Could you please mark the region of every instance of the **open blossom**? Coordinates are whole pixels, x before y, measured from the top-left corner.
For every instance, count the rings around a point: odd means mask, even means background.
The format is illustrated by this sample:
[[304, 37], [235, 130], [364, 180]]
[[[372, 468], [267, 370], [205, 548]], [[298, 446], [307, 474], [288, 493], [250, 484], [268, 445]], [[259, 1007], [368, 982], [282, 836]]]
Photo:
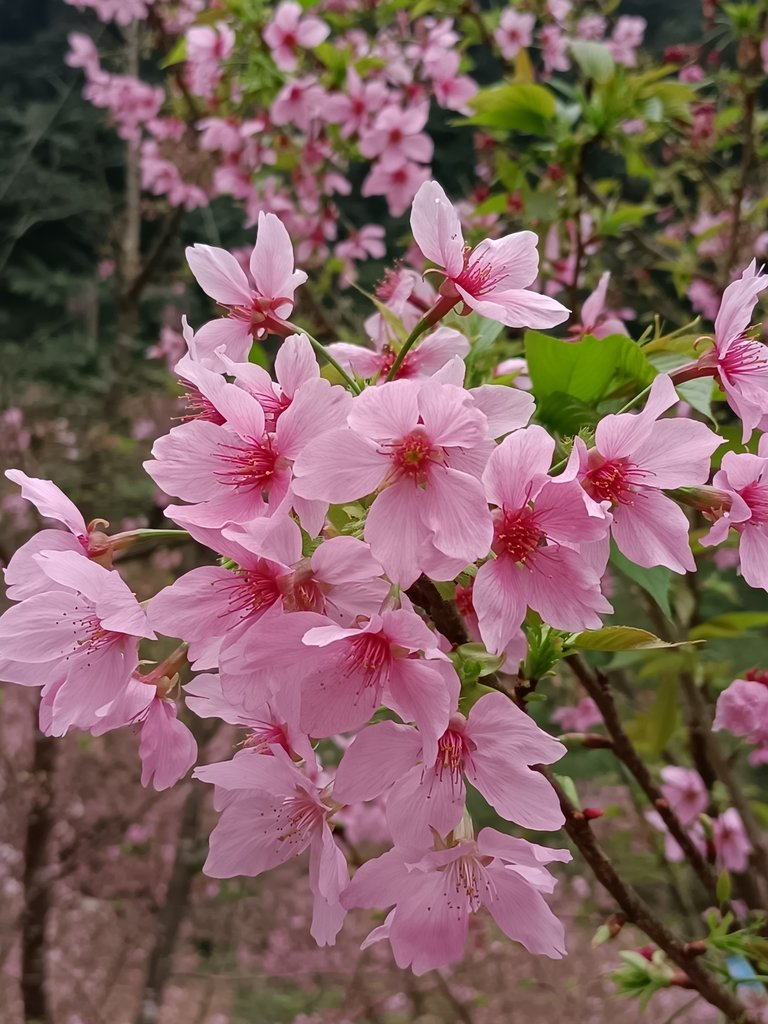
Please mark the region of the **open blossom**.
[[477, 573], [473, 589], [473, 601], [482, 638], [488, 650], [499, 653], [507, 646], [524, 619], [528, 606], [537, 610], [546, 622], [566, 631], [600, 627], [600, 613], [612, 610], [600, 591], [600, 575], [579, 552], [580, 544], [602, 539], [609, 525], [600, 512], [591, 515], [577, 481], [552, 479], [547, 476], [555, 446], [552, 438], [540, 426], [531, 426], [511, 433], [492, 453], [483, 477], [489, 503], [495, 505], [493, 547], [495, 557], [486, 562]]
[[370, 172], [364, 181], [361, 190], [362, 197], [381, 195], [386, 198], [390, 214], [395, 217], [401, 216], [409, 206], [420, 187], [429, 177], [429, 168], [425, 165], [402, 158], [396, 162], [378, 159], [372, 166]]
[[729, 808], [712, 822], [713, 842], [718, 860], [728, 871], [743, 872], [747, 870], [750, 855], [752, 851], [752, 845], [747, 836], [742, 819], [735, 808]]
[[466, 797], [465, 778], [477, 789], [502, 817], [528, 828], [549, 830], [560, 828], [564, 819], [554, 792], [542, 775], [530, 771], [529, 764], [551, 764], [565, 754], [565, 747], [542, 731], [536, 724], [500, 693], [486, 694], [475, 703], [467, 716], [455, 714], [439, 741], [435, 761], [424, 763], [421, 737], [416, 729], [387, 721], [367, 727], [355, 739], [341, 761], [334, 784], [334, 799], [347, 803], [373, 799], [387, 792], [387, 819], [394, 841], [402, 846], [430, 842], [430, 829], [444, 837], [461, 822]]
[[223, 71], [222, 65], [232, 54], [235, 42], [235, 34], [229, 25], [224, 22], [219, 22], [214, 25], [195, 25], [189, 28], [186, 34], [186, 73], [191, 91], [198, 96], [209, 98], [213, 95], [222, 77]]
[[697, 771], [677, 766], [665, 766], [661, 771], [662, 784], [661, 790], [664, 797], [683, 825], [687, 825], [696, 820], [700, 814], [706, 810], [709, 800], [707, 789], [701, 777]]
[[324, 118], [331, 123], [339, 125], [342, 137], [347, 138], [361, 132], [384, 105], [387, 98], [388, 92], [386, 84], [378, 80], [364, 82], [353, 67], [349, 67], [346, 74], [345, 91], [329, 95], [322, 111]]
[[759, 441], [758, 454], [729, 452], [724, 455], [720, 469], [713, 478], [713, 485], [727, 494], [730, 500], [730, 509], [720, 513], [709, 532], [700, 542], [706, 546], [724, 541], [732, 527], [739, 535], [738, 557], [742, 576], [750, 586], [768, 590], [768, 435], [763, 435]]
[[379, 707], [386, 706], [408, 722], [417, 722], [426, 747], [434, 754], [439, 736], [445, 731], [458, 699], [458, 679], [446, 655], [439, 650], [436, 637], [413, 611], [384, 610], [346, 629], [325, 616], [305, 611], [271, 616], [257, 643], [250, 643], [245, 668], [252, 685], [261, 678], [271, 682], [276, 692], [291, 686], [301, 686], [300, 728], [313, 737], [324, 737], [361, 728]]
[[428, 380], [424, 382], [401, 380], [368, 389], [355, 399], [346, 428], [331, 431], [306, 446], [294, 465], [296, 494], [333, 503], [349, 502], [379, 492], [368, 512], [364, 537], [392, 581], [407, 587], [424, 571], [443, 579], [453, 578], [464, 566], [487, 553], [491, 540], [491, 520], [472, 454], [477, 448], [482, 467], [488, 450], [486, 418], [473, 407], [471, 396], [457, 388]]
[[659, 419], [663, 412], [679, 401], [669, 376], [659, 375], [654, 380], [643, 412], [608, 415], [599, 422], [595, 434], [595, 447], [589, 450], [578, 437], [574, 444], [574, 456], [580, 459], [579, 476], [587, 493], [612, 513], [611, 532], [618, 547], [630, 560], [643, 567], [664, 565], [676, 572], [696, 571], [688, 540], [688, 520], [678, 505], [664, 494], [662, 490], [705, 483], [709, 475], [711, 455], [723, 441], [702, 423], [679, 418]]
[[255, 876], [309, 850], [310, 883], [314, 896], [314, 910], [311, 933], [319, 945], [333, 944], [346, 914], [339, 902], [339, 896], [348, 881], [346, 859], [333, 838], [329, 824], [332, 808], [326, 801], [324, 792], [297, 767], [282, 748], [275, 745], [269, 757], [245, 748], [230, 761], [197, 767], [194, 776], [213, 785], [227, 796], [219, 820], [210, 837], [210, 850], [202, 871], [211, 877], [226, 878], [240, 875]]
[[499, 26], [494, 33], [494, 38], [503, 56], [508, 60], [513, 60], [521, 49], [532, 46], [535, 16], [531, 14], [521, 13], [510, 8], [505, 9], [501, 15]]
[[70, 499], [51, 481], [30, 477], [20, 470], [9, 469], [5, 473], [6, 478], [21, 487], [21, 497], [32, 503], [44, 518], [56, 520], [65, 526], [67, 530], [49, 529], [41, 530], [15, 551], [4, 571], [8, 599], [18, 601], [37, 593], [43, 593], [51, 589], [51, 581], [35, 556], [45, 551], [71, 551], [89, 557], [109, 561], [109, 539], [98, 527], [106, 524], [99, 520], [87, 526], [81, 513]]
[[428, 116], [428, 103], [405, 110], [393, 105], [385, 107], [378, 115], [370, 128], [362, 132], [359, 147], [362, 154], [371, 159], [378, 158], [384, 167], [396, 167], [406, 160], [427, 164], [432, 158], [434, 146], [431, 138], [423, 132]]
[[529, 231], [516, 232], [498, 239], [484, 241], [471, 250], [465, 245], [458, 214], [439, 184], [431, 180], [420, 187], [413, 202], [411, 225], [414, 237], [425, 257], [437, 265], [446, 277], [440, 292], [446, 299], [446, 309], [459, 302], [478, 313], [511, 327], [551, 327], [563, 322], [569, 311], [557, 301], [529, 290], [538, 273], [537, 235]]
[[71, 727], [88, 728], [95, 724], [98, 710], [116, 699], [127, 685], [137, 665], [139, 638], [154, 638], [145, 615], [132, 593], [116, 572], [107, 569], [71, 550], [42, 552], [33, 556], [50, 582], [48, 592], [36, 593], [8, 609], [0, 619], [0, 678], [26, 685], [53, 686], [52, 732], [60, 736]]
[[186, 253], [190, 269], [205, 292], [228, 311], [228, 318], [210, 321], [197, 331], [195, 337], [198, 347], [210, 355], [222, 345], [230, 358], [240, 361], [247, 360], [253, 337], [261, 336], [268, 329], [280, 324], [292, 312], [294, 290], [306, 280], [306, 273], [295, 269], [292, 245], [286, 228], [274, 214], [259, 213], [257, 239], [250, 260], [251, 284], [236, 258], [224, 249], [200, 244], [187, 248]]
[[742, 441], [746, 442], [764, 415], [768, 402], [768, 347], [749, 336], [748, 330], [758, 295], [768, 286], [768, 274], [758, 270], [754, 259], [743, 272], [741, 277], [726, 287], [715, 322], [715, 346], [699, 359], [699, 368], [713, 373], [725, 393], [728, 402], [742, 421], [743, 427]]
[[735, 680], [719, 695], [716, 708], [716, 714], [713, 726], [714, 730], [726, 730], [735, 736], [743, 737], [753, 743], [759, 744], [768, 743], [768, 673], [755, 671], [747, 673], [745, 678]]
[[271, 50], [273, 59], [279, 68], [284, 71], [293, 71], [297, 64], [297, 49], [309, 49], [319, 45], [326, 39], [330, 31], [329, 27], [320, 19], [310, 16], [302, 17], [302, 6], [292, 0], [283, 0], [277, 7], [273, 17], [263, 32], [263, 38]]
[[560, 706], [553, 711], [551, 718], [561, 727], [564, 732], [586, 732], [593, 726], [601, 724], [603, 720], [598, 708], [593, 699], [589, 697], [582, 697], [575, 706]]
[[416, 975], [451, 964], [461, 957], [466, 942], [470, 916], [485, 907], [505, 935], [523, 945], [529, 952], [559, 959], [565, 954], [564, 928], [541, 896], [554, 890], [554, 879], [543, 864], [571, 860], [569, 851], [549, 849], [484, 827], [475, 841], [464, 841], [446, 849], [428, 850], [398, 846], [360, 867], [341, 896], [344, 907], [394, 907], [384, 923], [366, 938], [364, 946], [388, 938], [398, 967], [410, 967]]
[[244, 522], [263, 515], [273, 515], [285, 504], [295, 510], [307, 530], [317, 535], [323, 523], [326, 509], [322, 502], [311, 502], [295, 496], [291, 490], [293, 461], [313, 437], [322, 437], [327, 430], [339, 427], [345, 421], [352, 397], [344, 390], [317, 376], [298, 386], [288, 408], [279, 415], [274, 432], [266, 433], [266, 416], [260, 403], [252, 394], [212, 373], [197, 380], [207, 404], [218, 414], [217, 420], [197, 418], [176, 427], [155, 442], [152, 451], [153, 459], [144, 466], [154, 481], [167, 492], [195, 504], [187, 507], [173, 506], [166, 513], [186, 527], [220, 528], [228, 523]]
[[[457, 355], [462, 359], [470, 352], [470, 345], [465, 336], [455, 329], [441, 326], [421, 338], [409, 351], [399, 366], [394, 379], [401, 379], [431, 376]], [[385, 343], [376, 352], [362, 346], [340, 342], [327, 345], [328, 352], [345, 368], [366, 379], [376, 378], [376, 384], [383, 384], [398, 354], [395, 348]]]

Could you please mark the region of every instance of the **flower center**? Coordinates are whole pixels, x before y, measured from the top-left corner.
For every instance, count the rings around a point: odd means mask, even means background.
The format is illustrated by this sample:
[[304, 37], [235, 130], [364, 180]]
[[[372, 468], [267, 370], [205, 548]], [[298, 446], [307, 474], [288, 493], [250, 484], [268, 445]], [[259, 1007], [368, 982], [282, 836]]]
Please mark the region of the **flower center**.
[[460, 726], [462, 722], [463, 716], [456, 716], [460, 720], [453, 721], [438, 742], [438, 752], [434, 767], [435, 776], [442, 782], [445, 775], [449, 777], [453, 789], [460, 784], [464, 771], [466, 761], [471, 755], [471, 746]]
[[486, 869], [476, 856], [468, 855], [458, 858], [445, 867], [445, 886], [443, 892], [450, 910], [456, 911], [460, 914], [468, 912], [474, 913], [480, 909], [485, 898], [494, 899], [495, 889]]
[[220, 425], [225, 424], [225, 418], [196, 386], [183, 378], [179, 378], [178, 383], [183, 387], [185, 394], [180, 398], [186, 404], [186, 413], [179, 419], [186, 421], [197, 419]]
[[514, 512], [503, 510], [501, 521], [497, 526], [494, 550], [497, 554], [509, 555], [515, 563], [525, 563], [526, 559], [545, 541], [545, 534], [536, 523], [535, 511], [527, 507]]
[[607, 501], [613, 506], [632, 503], [633, 488], [632, 483], [632, 476], [642, 477], [642, 471], [634, 470], [625, 458], [603, 461], [589, 469], [582, 482], [585, 489], [590, 496], [597, 501]]
[[741, 496], [750, 509], [751, 514], [750, 525], [763, 525], [768, 523], [768, 486], [757, 483], [751, 483], [744, 488], [739, 492]]
[[274, 722], [260, 721], [253, 725], [246, 738], [242, 743], [242, 748], [251, 749], [261, 755], [271, 755], [271, 748], [278, 745], [290, 755], [290, 749], [286, 734], [285, 727]]
[[758, 375], [764, 375], [768, 380], [768, 350], [765, 345], [747, 336], [743, 335], [731, 343], [725, 354], [718, 361], [719, 374], [726, 378], [734, 379]]
[[91, 654], [112, 644], [117, 636], [114, 632], [104, 629], [99, 618], [92, 611], [87, 610], [82, 618], [74, 621], [76, 633], [74, 650]]
[[503, 265], [495, 264], [489, 259], [484, 259], [475, 252], [467, 245], [464, 251], [464, 267], [459, 276], [455, 279], [455, 283], [471, 294], [476, 296], [490, 292], [503, 280], [507, 272], [507, 268]]
[[325, 814], [324, 809], [304, 790], [298, 786], [294, 795], [284, 798], [277, 811], [275, 822], [279, 842], [295, 848], [297, 853], [304, 849], [309, 842], [315, 829], [321, 824]]
[[305, 559], [293, 571], [281, 579], [281, 587], [283, 591], [283, 605], [286, 611], [311, 611], [323, 613], [326, 606], [325, 595], [323, 591], [323, 586], [314, 578], [309, 559]]
[[342, 660], [342, 673], [348, 677], [354, 675], [361, 677], [363, 687], [381, 687], [387, 682], [392, 661], [391, 645], [386, 637], [380, 634], [362, 633], [358, 636], [347, 639], [346, 650]]
[[436, 461], [436, 452], [426, 436], [420, 431], [415, 431], [409, 435], [393, 445], [390, 453], [397, 478], [407, 476], [419, 483], [425, 482], [430, 463]]
[[266, 443], [254, 441], [246, 447], [223, 444], [219, 445], [220, 458], [229, 468], [219, 474], [220, 482], [236, 489], [255, 489], [264, 492], [269, 490], [277, 471], [281, 468], [279, 454], [273, 449], [271, 440], [267, 439]]
[[231, 613], [242, 612], [241, 621], [264, 612], [281, 597], [276, 577], [271, 573], [259, 570], [238, 569], [233, 572], [232, 580], [220, 584], [221, 588], [229, 592], [229, 609]]

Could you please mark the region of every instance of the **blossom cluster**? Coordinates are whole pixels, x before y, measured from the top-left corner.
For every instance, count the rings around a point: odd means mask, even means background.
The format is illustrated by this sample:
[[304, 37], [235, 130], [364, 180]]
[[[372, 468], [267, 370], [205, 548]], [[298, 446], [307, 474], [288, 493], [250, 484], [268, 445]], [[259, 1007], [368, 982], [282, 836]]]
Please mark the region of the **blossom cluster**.
[[[683, 573], [696, 570], [680, 494], [712, 518], [711, 544], [738, 533], [743, 576], [764, 588], [768, 510], [764, 437], [757, 455], [728, 453], [710, 488], [711, 456], [724, 441], [706, 424], [683, 414], [671, 376], [657, 374], [640, 412], [619, 409], [600, 418], [592, 437], [574, 437], [567, 456], [554, 465], [558, 440], [536, 422], [533, 396], [506, 384], [464, 385], [469, 341], [458, 328], [470, 312], [511, 328], [553, 328], [567, 321], [568, 309], [537, 290], [538, 238], [528, 230], [466, 246], [458, 213], [436, 181], [420, 185], [410, 214], [414, 241], [440, 282], [436, 292], [411, 272], [394, 272], [387, 282], [390, 309], [372, 329], [379, 347], [322, 346], [291, 322], [296, 291], [305, 281], [284, 223], [262, 211], [248, 271], [226, 250], [199, 244], [188, 249], [189, 269], [223, 314], [195, 331], [184, 323], [187, 351], [175, 368], [186, 400], [182, 421], [155, 442], [146, 470], [161, 490], [184, 503], [169, 504], [164, 513], [212, 555], [141, 606], [112, 562], [142, 531], [109, 536], [101, 519], [88, 523], [55, 484], [10, 470], [24, 497], [66, 529], [42, 530], [14, 554], [5, 573], [11, 607], [0, 619], [0, 678], [42, 689], [40, 724], [47, 734], [139, 727], [143, 782], [162, 790], [184, 776], [197, 759], [196, 740], [177, 715], [180, 669], [187, 660], [197, 675], [185, 688], [184, 703], [200, 717], [216, 717], [246, 730], [246, 739], [232, 760], [196, 767], [194, 776], [213, 785], [218, 817], [204, 871], [213, 876], [256, 875], [308, 850], [316, 942], [331, 945], [351, 907], [390, 909], [365, 942], [389, 940], [397, 964], [421, 973], [460, 958], [472, 914], [486, 908], [503, 932], [532, 952], [558, 958], [565, 952], [564, 929], [543, 899], [555, 886], [547, 864], [569, 860], [571, 854], [487, 827], [476, 833], [466, 805], [468, 781], [503, 820], [528, 830], [557, 831], [565, 820], [556, 794], [539, 767], [556, 763], [566, 750], [503, 692], [469, 693], [429, 597], [444, 594], [498, 667], [515, 674], [526, 652], [526, 623], [538, 620], [566, 636], [599, 628], [611, 607], [602, 587], [611, 540], [633, 564]], [[715, 376], [743, 421], [745, 438], [763, 423], [754, 412], [765, 389], [765, 349], [746, 329], [764, 278], [753, 264], [725, 292], [712, 347], [679, 376]], [[345, 814], [367, 800], [381, 802], [392, 848], [348, 875]], [[749, 852], [734, 811], [727, 811], [712, 824], [718, 856], [737, 871]], [[267, 333], [282, 338], [273, 375], [247, 358], [253, 341]], [[159, 635], [183, 641], [182, 646], [143, 673], [140, 646]], [[388, 315], [411, 318], [405, 342], [387, 333]], [[339, 763], [317, 741], [336, 739]], [[333, 364], [324, 377], [318, 355]]]

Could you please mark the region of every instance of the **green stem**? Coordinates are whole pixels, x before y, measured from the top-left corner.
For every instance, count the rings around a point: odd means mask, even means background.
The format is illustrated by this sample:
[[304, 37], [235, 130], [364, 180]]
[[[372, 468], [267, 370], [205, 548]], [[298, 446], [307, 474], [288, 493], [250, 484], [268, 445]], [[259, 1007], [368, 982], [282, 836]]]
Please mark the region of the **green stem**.
[[304, 329], [290, 323], [290, 325], [296, 334], [304, 334], [308, 339], [314, 351], [324, 359], [328, 364], [334, 368], [344, 381], [347, 388], [355, 395], [361, 394], [361, 388], [354, 380], [341, 366], [327, 350], [326, 347]]
[[396, 357], [386, 378], [387, 382], [392, 381], [395, 377], [403, 362], [408, 352], [412, 347], [420, 336], [430, 325], [426, 315], [417, 323], [407, 338]]

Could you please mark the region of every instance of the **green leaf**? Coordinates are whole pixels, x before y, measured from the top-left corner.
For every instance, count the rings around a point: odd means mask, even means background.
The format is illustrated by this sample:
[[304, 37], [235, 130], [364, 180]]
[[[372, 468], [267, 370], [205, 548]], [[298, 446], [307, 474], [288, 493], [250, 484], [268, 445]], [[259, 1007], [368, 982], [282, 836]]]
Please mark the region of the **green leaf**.
[[605, 45], [599, 42], [586, 40], [572, 40], [569, 45], [570, 50], [573, 57], [583, 74], [599, 83], [604, 83], [611, 79], [615, 71], [615, 62], [613, 56]]
[[768, 626], [768, 612], [748, 611], [727, 613], [709, 620], [691, 629], [688, 636], [693, 640], [702, 640], [720, 638], [735, 638], [743, 635], [753, 629]]
[[623, 204], [606, 214], [600, 225], [600, 234], [607, 236], [617, 235], [624, 229], [641, 225], [646, 218], [656, 212], [657, 207], [650, 204]]
[[500, 669], [506, 659], [506, 654], [496, 655], [488, 653], [482, 643], [471, 642], [459, 646], [456, 650], [463, 661], [473, 663], [478, 666], [477, 675], [481, 678], [493, 674]]
[[673, 618], [669, 597], [669, 592], [674, 573], [663, 565], [649, 569], [638, 566], [625, 557], [612, 542], [610, 560], [611, 564], [648, 593], [654, 600], [664, 614], [669, 619]]
[[525, 82], [512, 82], [506, 84], [480, 90], [469, 103], [477, 113], [467, 119], [469, 123], [491, 128], [535, 134], [546, 134], [550, 121], [554, 118], [556, 106], [554, 94], [543, 85]]
[[575, 806], [577, 810], [581, 810], [581, 805], [576, 787], [572, 777], [553, 773], [555, 779], [564, 792], [568, 800]]
[[671, 643], [663, 640], [654, 634], [638, 627], [624, 626], [606, 626], [600, 629], [583, 631], [572, 636], [570, 642], [571, 646], [585, 650], [611, 652], [665, 648], [679, 646], [679, 644]]
[[677, 677], [670, 677], [662, 681], [657, 690], [652, 704], [648, 711], [639, 715], [627, 725], [627, 732], [641, 751], [646, 751], [655, 757], [659, 756], [674, 733], [679, 723], [679, 689]]
[[176, 65], [186, 60], [186, 37], [182, 35], [166, 56], [160, 63], [160, 68], [163, 69]]
[[[539, 418], [547, 425], [564, 433], [573, 432], [574, 408], [563, 407], [563, 396], [592, 408], [616, 386], [621, 383], [634, 382], [640, 390], [651, 382], [656, 374], [641, 348], [626, 335], [612, 335], [599, 339], [589, 335], [577, 343], [569, 343], [536, 331], [527, 331], [525, 335], [525, 350], [528, 368], [539, 410]], [[593, 416], [581, 419], [575, 428], [595, 420]], [[556, 396], [554, 403], [545, 401]]]

